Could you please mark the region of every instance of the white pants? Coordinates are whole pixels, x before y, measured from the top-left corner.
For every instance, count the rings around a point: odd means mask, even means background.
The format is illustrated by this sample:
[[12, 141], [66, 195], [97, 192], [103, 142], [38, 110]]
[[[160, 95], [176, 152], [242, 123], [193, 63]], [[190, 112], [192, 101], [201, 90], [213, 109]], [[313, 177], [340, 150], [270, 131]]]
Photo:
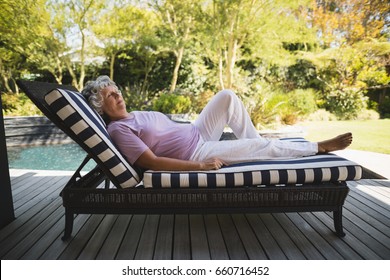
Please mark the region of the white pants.
[[[203, 110], [194, 124], [198, 127], [201, 137], [196, 149], [191, 157], [191, 160], [198, 161], [203, 161], [212, 158], [218, 158], [228, 163], [281, 158], [293, 158], [312, 155], [318, 153], [318, 144], [311, 142], [299, 142], [281, 141], [277, 139], [267, 139], [260, 136], [256, 130], [243, 104], [233, 91], [229, 90], [222, 90], [214, 96]], [[225, 126], [229, 126], [238, 139], [230, 141], [219, 141]]]

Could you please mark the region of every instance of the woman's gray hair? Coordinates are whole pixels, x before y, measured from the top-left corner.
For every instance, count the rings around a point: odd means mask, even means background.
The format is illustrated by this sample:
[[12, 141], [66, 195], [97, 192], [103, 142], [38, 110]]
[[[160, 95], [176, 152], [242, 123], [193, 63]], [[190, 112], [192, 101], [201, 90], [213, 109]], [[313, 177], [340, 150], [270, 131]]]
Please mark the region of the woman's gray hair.
[[117, 89], [118, 89], [117, 85], [107, 76], [100, 76], [94, 81], [88, 81], [85, 85], [81, 93], [87, 100], [90, 106], [93, 108], [101, 115], [104, 113], [102, 109], [103, 102], [103, 98], [101, 94], [101, 90], [108, 86], [113, 86]]

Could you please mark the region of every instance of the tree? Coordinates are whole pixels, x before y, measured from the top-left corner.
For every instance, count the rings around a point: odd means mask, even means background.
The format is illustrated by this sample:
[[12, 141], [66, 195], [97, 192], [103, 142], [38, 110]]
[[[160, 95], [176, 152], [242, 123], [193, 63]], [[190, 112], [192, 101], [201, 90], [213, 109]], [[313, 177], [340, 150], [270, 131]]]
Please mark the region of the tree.
[[390, 2], [385, 0], [313, 0], [309, 12], [309, 19], [314, 28], [316, 28], [324, 46], [336, 45], [340, 45], [344, 43], [351, 44], [367, 38], [373, 38], [390, 37], [390, 32], [389, 28], [390, 20]]
[[178, 79], [180, 66], [182, 62], [184, 51], [192, 36], [191, 36], [196, 26], [196, 18], [200, 8], [200, 3], [196, 0], [166, 0], [164, 1], [154, 0], [153, 5], [163, 24], [164, 34], [169, 40], [166, 41], [167, 46], [175, 55], [176, 59], [172, 75], [172, 78], [170, 88], [170, 92], [174, 91], [176, 87]]
[[157, 23], [151, 12], [145, 9], [139, 8], [129, 3], [123, 3], [123, 1], [116, 1], [119, 3], [110, 3], [114, 5], [109, 10], [105, 10], [100, 19], [100, 24], [93, 26], [93, 30], [99, 40], [103, 45], [104, 52], [107, 56], [110, 66], [110, 78], [114, 80], [114, 69], [115, 61], [119, 53], [123, 53], [127, 49], [131, 48], [136, 43], [141, 43], [141, 41], [150, 40], [150, 38], [155, 37], [155, 31]]
[[48, 19], [48, 15], [44, 8], [45, 0], [34, 1], [30, 0], [2, 0], [0, 3], [0, 72], [3, 88], [10, 92], [19, 91], [14, 80], [29, 68], [28, 61], [32, 54], [38, 49], [45, 45], [42, 39], [46, 30], [43, 28], [44, 21]]
[[213, 50], [215, 55], [209, 55], [218, 69], [219, 84], [221, 88], [233, 88], [236, 63], [242, 59], [266, 61], [271, 64], [284, 63], [292, 60], [285, 58], [291, 55], [283, 46], [287, 42], [304, 42], [313, 40], [313, 35], [300, 17], [299, 11], [301, 6], [308, 1], [293, 1], [281, 0], [277, 1], [257, 0], [233, 0], [229, 1], [217, 0], [213, 0], [206, 12], [205, 31], [207, 34], [204, 48]]
[[53, 22], [55, 27], [54, 32], [59, 39], [66, 47], [67, 52], [60, 54], [60, 60], [64, 63], [72, 78], [72, 83], [76, 88], [80, 89], [84, 86], [86, 60], [93, 50], [96, 43], [96, 39], [92, 31], [94, 25], [98, 25], [100, 22], [99, 17], [106, 4], [106, 0], [64, 0], [62, 1], [51, 1], [51, 12], [54, 16]]

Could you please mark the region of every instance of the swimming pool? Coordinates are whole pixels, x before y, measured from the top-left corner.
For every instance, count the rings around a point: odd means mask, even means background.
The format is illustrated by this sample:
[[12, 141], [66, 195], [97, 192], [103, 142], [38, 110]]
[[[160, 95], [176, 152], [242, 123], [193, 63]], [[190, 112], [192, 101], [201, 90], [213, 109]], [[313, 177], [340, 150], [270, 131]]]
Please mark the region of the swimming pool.
[[[80, 146], [74, 143], [69, 144], [47, 145], [40, 146], [18, 147], [11, 147], [7, 148], [9, 167], [11, 169], [24, 169], [47, 170], [68, 170], [72, 171], [77, 169], [86, 156], [86, 152], [80, 148]], [[83, 169], [83, 171], [88, 171], [96, 166], [95, 162], [92, 159]]]

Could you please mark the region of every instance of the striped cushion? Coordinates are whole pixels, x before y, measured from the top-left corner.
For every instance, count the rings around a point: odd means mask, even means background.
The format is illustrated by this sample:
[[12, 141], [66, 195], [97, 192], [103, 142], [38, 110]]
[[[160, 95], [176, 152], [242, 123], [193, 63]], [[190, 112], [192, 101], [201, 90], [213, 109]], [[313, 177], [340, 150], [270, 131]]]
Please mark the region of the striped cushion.
[[124, 158], [116, 148], [111, 141], [104, 122], [100, 116], [87, 104], [85, 99], [80, 93], [61, 89], [57, 89], [46, 94], [45, 100], [49, 106], [54, 112], [75, 134], [80, 140], [76, 142], [83, 142], [88, 148], [87, 152], [95, 159], [102, 162], [107, 168], [111, 174], [110, 178], [117, 187], [124, 188], [134, 187], [141, 181], [141, 177], [134, 169]]
[[162, 172], [146, 171], [144, 174], [144, 186], [147, 188], [189, 188], [206, 187], [210, 188], [225, 187], [236, 187], [249, 186], [270, 185], [293, 184], [315, 183], [354, 180], [360, 179], [362, 175], [362, 167], [353, 162], [333, 154], [326, 154], [294, 159], [282, 160], [270, 160], [255, 162], [242, 163], [229, 166], [214, 171], [200, 172]]

